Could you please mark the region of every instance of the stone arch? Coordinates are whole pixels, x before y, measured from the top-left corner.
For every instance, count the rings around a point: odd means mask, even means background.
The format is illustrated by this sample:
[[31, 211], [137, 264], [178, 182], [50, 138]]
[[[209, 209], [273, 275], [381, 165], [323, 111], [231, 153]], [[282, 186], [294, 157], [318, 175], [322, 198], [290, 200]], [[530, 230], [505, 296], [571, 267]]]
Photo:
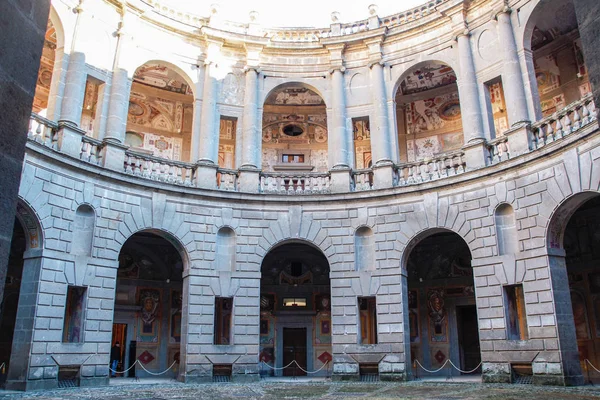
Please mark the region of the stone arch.
[[181, 258], [183, 264], [183, 268], [184, 274], [191, 266], [191, 261], [190, 254], [191, 252], [181, 240], [173, 233], [167, 230], [159, 228], [143, 228], [136, 231], [130, 233], [130, 235], [123, 240], [118, 242], [117, 259], [126, 241], [138, 233], [151, 233], [161, 237], [171, 243], [178, 252]]
[[66, 39], [65, 30], [61, 19], [59, 14], [52, 3], [50, 7], [49, 19], [52, 23], [54, 27], [56, 35], [57, 44], [57, 49], [65, 48], [66, 44]]
[[273, 86], [266, 92], [261, 93], [258, 103], [260, 108], [262, 108], [265, 102], [269, 97], [274, 92], [281, 89], [286, 86], [298, 86], [303, 87], [312, 91], [319, 95], [323, 101], [326, 108], [327, 108], [328, 100], [325, 95], [324, 88], [320, 88], [313, 84], [306, 82], [302, 80], [293, 80], [289, 81], [282, 81], [277, 83]]
[[567, 224], [572, 216], [584, 203], [593, 198], [599, 196], [598, 192], [587, 191], [577, 193], [565, 198], [557, 205], [550, 215], [546, 228], [546, 247], [548, 251], [555, 250], [564, 251], [564, 236]]
[[317, 244], [315, 242], [305, 238], [287, 238], [278, 240], [270, 245], [269, 249], [261, 249], [260, 254], [257, 253], [261, 260], [268, 254], [273, 250], [284, 245], [292, 243], [303, 244], [309, 245], [314, 248], [320, 252], [326, 257], [329, 264], [331, 265], [330, 259], [330, 255], [325, 251]]
[[[400, 88], [401, 82], [414, 70], [419, 68], [429, 63], [437, 63], [445, 65], [449, 67], [454, 71], [458, 79], [459, 68], [456, 61], [450, 57], [441, 57], [437, 53], [436, 56], [426, 55], [421, 55], [418, 57], [418, 61], [413, 63], [402, 66], [402, 70], [399, 75], [395, 80], [392, 90], [390, 99], [394, 100], [394, 102]], [[399, 69], [401, 67], [395, 66]]]
[[408, 240], [407, 244], [404, 249], [401, 258], [401, 264], [402, 270], [406, 272], [407, 268], [408, 259], [412, 250], [423, 240], [435, 234], [440, 233], [451, 233], [455, 234], [460, 237], [465, 243], [469, 249], [471, 257], [473, 257], [473, 252], [470, 246], [468, 241], [459, 233], [451, 229], [442, 227], [436, 227], [432, 228], [427, 228], [422, 230], [415, 234]]
[[25, 199], [19, 197], [17, 201], [17, 207], [15, 216], [23, 228], [27, 235], [27, 251], [32, 250], [42, 250], [44, 247], [44, 240], [42, 227], [39, 217], [32, 207], [29, 205]]
[[136, 71], [141, 67], [147, 64], [152, 64], [154, 63], [163, 65], [177, 73], [185, 82], [189, 87], [192, 92], [195, 99], [202, 95], [200, 93], [196, 93], [196, 87], [197, 77], [195, 77], [191, 74], [185, 71], [184, 67], [189, 66], [190, 69], [194, 67], [191, 65], [186, 65], [182, 63], [178, 63], [175, 61], [168, 61], [161, 58], [149, 58], [144, 60], [136, 65], [131, 65], [130, 78], [132, 78]]

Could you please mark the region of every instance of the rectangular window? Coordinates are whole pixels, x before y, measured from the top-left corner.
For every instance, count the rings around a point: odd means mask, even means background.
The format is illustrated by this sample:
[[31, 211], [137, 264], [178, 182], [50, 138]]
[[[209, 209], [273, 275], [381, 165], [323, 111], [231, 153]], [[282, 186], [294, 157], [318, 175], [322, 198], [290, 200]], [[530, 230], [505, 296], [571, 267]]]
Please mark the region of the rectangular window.
[[233, 298], [225, 297], [216, 297], [215, 300], [214, 339], [214, 345], [226, 345], [231, 344], [231, 334], [232, 316]]
[[353, 135], [355, 158], [355, 163], [356, 169], [372, 168], [372, 158], [370, 138], [370, 134], [369, 117], [361, 117], [359, 118], [352, 118]]
[[522, 285], [515, 285], [511, 286], [505, 286], [505, 291], [507, 322], [507, 332], [509, 340], [524, 340], [528, 339], [528, 330], [525, 306], [524, 294]]
[[359, 342], [361, 344], [377, 344], [377, 324], [376, 301], [376, 297], [372, 296], [372, 297], [358, 297], [360, 335]]
[[68, 343], [78, 343], [83, 342], [84, 312], [85, 308], [85, 298], [86, 288], [84, 287], [68, 286], [66, 300], [63, 333], [63, 342]]
[[284, 298], [283, 301], [283, 306], [286, 307], [306, 307], [307, 303], [307, 302], [306, 298]]
[[220, 117], [218, 156], [218, 163], [220, 168], [234, 169], [236, 166], [236, 142], [237, 118], [225, 116]]
[[282, 157], [282, 163], [304, 163], [304, 159], [305, 159], [303, 154], [283, 154]]

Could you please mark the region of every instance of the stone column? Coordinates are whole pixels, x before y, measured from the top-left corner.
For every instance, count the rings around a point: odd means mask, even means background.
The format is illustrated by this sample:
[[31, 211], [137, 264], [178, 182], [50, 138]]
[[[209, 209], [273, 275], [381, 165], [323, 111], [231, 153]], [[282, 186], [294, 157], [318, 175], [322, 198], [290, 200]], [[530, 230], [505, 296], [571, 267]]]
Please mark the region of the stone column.
[[196, 175], [197, 186], [202, 188], [213, 189], [217, 188], [218, 151], [219, 140], [217, 104], [217, 98], [218, 82], [214, 75], [215, 64], [211, 62], [207, 62], [205, 66], [203, 92], [199, 126], [198, 144], [199, 146], [198, 151]]
[[482, 115], [479, 96], [477, 79], [475, 71], [474, 62], [471, 48], [469, 31], [466, 29], [457, 36], [460, 71], [458, 82], [458, 87], [462, 120], [465, 157], [467, 166], [470, 169], [480, 168], [486, 166], [487, 152], [485, 144], [485, 136], [483, 130]]
[[85, 55], [81, 52], [73, 51], [70, 55], [65, 80], [65, 86], [60, 119], [58, 120], [73, 126], [78, 127], [81, 119], [86, 82], [87, 77], [86, 72]]
[[197, 66], [197, 77], [198, 79], [195, 85], [195, 95], [193, 113], [191, 148], [191, 153], [190, 162], [199, 162], [201, 141], [200, 137], [201, 133], [201, 124], [202, 102], [202, 96], [204, 84], [205, 67], [203, 63]]
[[128, 76], [128, 72], [124, 69], [118, 68], [113, 71], [112, 81], [110, 89], [110, 95], [106, 133], [103, 139], [122, 144], [125, 142], [125, 135], [130, 94], [132, 82]]
[[372, 97], [371, 102], [373, 109], [372, 114], [373, 118], [370, 122], [371, 132], [371, 143], [374, 177], [374, 189], [393, 187], [392, 141], [390, 135], [384, 75], [384, 64], [380, 61], [376, 61], [371, 64], [370, 79]]
[[328, 156], [331, 178], [331, 192], [348, 192], [350, 188], [351, 177], [350, 160], [352, 153], [349, 147], [351, 141], [347, 139], [349, 132], [347, 128], [346, 106], [346, 102], [344, 86], [344, 76], [345, 68], [342, 66], [336, 66], [331, 71], [331, 86], [332, 98], [331, 113], [328, 122]]
[[529, 118], [522, 73], [512, 26], [510, 19], [510, 8], [505, 8], [497, 14], [497, 21], [498, 37], [503, 57], [503, 86], [507, 109], [509, 125], [512, 126], [520, 122], [529, 121]]
[[258, 192], [261, 166], [262, 162], [261, 145], [262, 145], [260, 124], [258, 120], [258, 84], [259, 70], [254, 67], [247, 67], [245, 78], [245, 86], [244, 107], [242, 125], [242, 163], [240, 169], [239, 191], [248, 192]]

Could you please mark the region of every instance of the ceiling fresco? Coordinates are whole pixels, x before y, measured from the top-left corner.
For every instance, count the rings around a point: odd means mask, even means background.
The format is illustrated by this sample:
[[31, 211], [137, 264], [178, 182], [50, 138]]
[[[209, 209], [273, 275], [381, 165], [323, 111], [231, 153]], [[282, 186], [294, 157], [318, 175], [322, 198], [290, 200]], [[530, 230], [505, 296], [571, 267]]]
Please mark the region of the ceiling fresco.
[[193, 94], [189, 86], [179, 74], [166, 66], [158, 64], [145, 64], [137, 69], [132, 80], [139, 83], [160, 89], [181, 94], [189, 95]]
[[285, 105], [303, 105], [316, 106], [325, 105], [322, 98], [315, 92], [307, 88], [299, 86], [286, 86], [286, 87], [273, 91], [268, 97], [265, 102], [265, 105], [274, 105], [278, 106]]
[[420, 92], [443, 86], [449, 85], [456, 82], [457, 78], [455, 73], [452, 68], [446, 65], [437, 63], [428, 63], [419, 68], [412, 70], [401, 83], [400, 86], [399, 94], [406, 95]]
[[47, 108], [48, 104], [48, 99], [55, 59], [55, 51], [57, 46], [56, 31], [50, 19], [48, 22], [39, 70], [33, 107], [33, 112], [39, 112]]
[[532, 50], [538, 49], [551, 42], [561, 35], [572, 31], [577, 28], [577, 20], [573, 3], [548, 2], [540, 12], [536, 25], [532, 34], [532, 38], [531, 42]]

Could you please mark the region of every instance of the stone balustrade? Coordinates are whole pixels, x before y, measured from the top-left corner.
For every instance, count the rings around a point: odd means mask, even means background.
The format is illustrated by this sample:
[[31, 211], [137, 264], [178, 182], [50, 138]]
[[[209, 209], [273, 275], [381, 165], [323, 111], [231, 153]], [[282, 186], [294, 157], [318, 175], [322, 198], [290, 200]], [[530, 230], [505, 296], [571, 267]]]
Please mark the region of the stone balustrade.
[[237, 191], [238, 185], [237, 186], [238, 175], [239, 175], [237, 170], [228, 169], [224, 168], [217, 168], [217, 185], [218, 189], [222, 190], [231, 191]]
[[101, 152], [103, 145], [102, 141], [88, 136], [82, 136], [80, 159], [86, 162], [97, 165], [101, 165]]
[[322, 38], [326, 38], [331, 36], [331, 30], [327, 28], [322, 29], [288, 29], [266, 30], [266, 36], [270, 38], [271, 41], [276, 42], [318, 42]]
[[27, 136], [29, 140], [32, 140], [43, 145], [54, 149], [58, 149], [58, 124], [32, 112], [31, 114]]
[[380, 21], [381, 25], [385, 26], [389, 28], [399, 25], [405, 24], [415, 20], [419, 19], [435, 12], [438, 5], [449, 0], [435, 0], [419, 6], [413, 8], [409, 10], [398, 13], [390, 16], [381, 18]]
[[533, 145], [537, 149], [562, 138], [576, 131], [597, 119], [597, 115], [596, 106], [590, 94], [547, 117], [533, 124], [531, 128], [533, 135]]
[[358, 21], [351, 23], [343, 24], [342, 23], [340, 32], [342, 36], [346, 35], [350, 35], [356, 33], [363, 32], [369, 30], [369, 27], [368, 20], [361, 20], [363, 21]]
[[[579, 130], [597, 120], [597, 109], [590, 94], [551, 115], [530, 125], [526, 124], [509, 131], [504, 135], [484, 143], [489, 159], [488, 165], [494, 165], [508, 160], [521, 154], [532, 152]], [[85, 162], [106, 168], [103, 156], [107, 143], [83, 134], [83, 130], [77, 135], [61, 138], [61, 131], [65, 127], [32, 112], [27, 136], [29, 140], [51, 149], [76, 157]], [[124, 146], [125, 159], [122, 171], [127, 174], [151, 180], [184, 186], [201, 187], [196, 180], [201, 178], [196, 176], [197, 164], [162, 159], [140, 151], [128, 150]], [[465, 152], [461, 150], [442, 154], [430, 159], [394, 165], [393, 186], [400, 187], [429, 182], [461, 174], [467, 171]], [[261, 172], [256, 186], [259, 193], [267, 194], [306, 195], [331, 193], [331, 173], [279, 172]], [[231, 169], [215, 168], [216, 189], [224, 191], [239, 191], [239, 171]], [[374, 173], [372, 169], [351, 171], [350, 191], [358, 192], [372, 190], [374, 181]], [[510, 148], [521, 145], [526, 151], [513, 154]], [[74, 140], [78, 141], [76, 155], [64, 150], [75, 146]]]
[[352, 190], [356, 192], [361, 191], [373, 190], [374, 174], [372, 169], [362, 169], [360, 170], [356, 170], [352, 172], [352, 183], [351, 181]]
[[510, 158], [509, 141], [507, 136], [501, 136], [488, 142], [487, 141], [486, 145], [489, 155], [490, 165], [505, 161]]
[[276, 194], [299, 195], [325, 194], [330, 192], [330, 173], [279, 173], [262, 172], [260, 175], [260, 193]]
[[194, 175], [196, 167], [194, 164], [164, 159], [133, 151], [127, 150], [125, 153], [124, 172], [128, 174], [152, 180], [174, 184], [184, 186], [195, 186], [194, 179]]
[[396, 186], [405, 186], [427, 182], [461, 174], [466, 171], [466, 164], [464, 158], [464, 152], [459, 151], [441, 154], [433, 158], [410, 163], [400, 164], [395, 167], [395, 177], [394, 179]]

